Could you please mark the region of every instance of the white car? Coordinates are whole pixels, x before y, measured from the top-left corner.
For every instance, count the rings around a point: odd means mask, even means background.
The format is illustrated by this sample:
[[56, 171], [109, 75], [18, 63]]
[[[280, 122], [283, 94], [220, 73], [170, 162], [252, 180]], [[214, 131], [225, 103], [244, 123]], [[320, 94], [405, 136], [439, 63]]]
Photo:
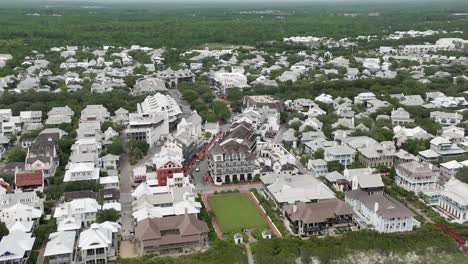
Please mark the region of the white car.
[[195, 170], [195, 172], [199, 172], [200, 170], [200, 168], [198, 166]]

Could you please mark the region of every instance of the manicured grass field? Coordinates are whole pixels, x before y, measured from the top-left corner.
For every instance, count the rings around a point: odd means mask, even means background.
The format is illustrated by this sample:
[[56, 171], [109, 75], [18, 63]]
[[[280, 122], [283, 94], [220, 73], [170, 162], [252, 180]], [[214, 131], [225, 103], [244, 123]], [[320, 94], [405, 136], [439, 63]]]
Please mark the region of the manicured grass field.
[[253, 201], [246, 193], [233, 193], [231, 194], [225, 194], [208, 197], [209, 204], [215, 215], [216, 220], [223, 233], [234, 231], [238, 231], [243, 228], [266, 228], [268, 225]]

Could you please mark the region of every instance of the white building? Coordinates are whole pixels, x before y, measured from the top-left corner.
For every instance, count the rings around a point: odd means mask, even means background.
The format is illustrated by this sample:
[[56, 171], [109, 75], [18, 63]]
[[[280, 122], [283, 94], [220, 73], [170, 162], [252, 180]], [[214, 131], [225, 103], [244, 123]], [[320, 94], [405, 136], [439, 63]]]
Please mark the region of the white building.
[[150, 147], [154, 146], [159, 140], [166, 138], [169, 134], [169, 120], [168, 113], [164, 112], [155, 113], [129, 113], [129, 122], [125, 133], [129, 139], [133, 139], [146, 141]]
[[431, 150], [435, 152], [441, 156], [450, 156], [459, 155], [465, 153], [465, 151], [459, 147], [454, 143], [452, 143], [449, 139], [441, 137], [436, 137], [430, 141], [430, 150]]
[[455, 107], [466, 106], [468, 105], [468, 103], [464, 97], [451, 97], [444, 96], [440, 97], [437, 97], [432, 100], [431, 103], [438, 107], [449, 108]]
[[31, 222], [38, 222], [41, 217], [43, 213], [42, 210], [38, 209], [26, 204], [17, 203], [9, 207], [1, 209], [0, 217], [0, 221], [8, 225], [12, 224], [16, 222], [20, 222], [28, 226]]
[[328, 172], [327, 162], [322, 159], [316, 159], [314, 160], [309, 160], [307, 164], [307, 167], [311, 172], [313, 176], [318, 177], [325, 176]]
[[79, 263], [107, 263], [111, 260], [115, 260], [118, 255], [118, 233], [121, 228], [119, 224], [112, 222], [104, 222], [100, 224], [95, 223], [90, 226], [90, 228], [80, 233], [78, 247], [80, 254], [80, 259]]
[[45, 249], [44, 256], [48, 261], [48, 263], [53, 264], [70, 264], [74, 263], [75, 240], [76, 232], [74, 231], [64, 231], [62, 232], [54, 232], [49, 235], [49, 240], [47, 244]]
[[85, 180], [96, 180], [96, 182], [99, 178], [100, 173], [100, 169], [95, 167], [95, 163], [91, 162], [82, 162], [80, 163], [69, 163], [68, 166], [68, 170], [66, 170], [64, 177], [64, 182], [78, 181]]
[[425, 163], [420, 163], [416, 161], [406, 163], [402, 163], [395, 167], [396, 173], [395, 179], [395, 183], [399, 186], [409, 191], [412, 191], [416, 193], [432, 190], [438, 188], [437, 184], [438, 176], [436, 172], [431, 169], [429, 164]]
[[83, 121], [96, 121], [100, 122], [109, 121], [110, 119], [110, 114], [108, 110], [102, 105], [87, 105], [85, 109], [82, 110], [80, 120]]
[[42, 128], [42, 112], [40, 111], [21, 111], [20, 114], [20, 119], [23, 124], [24, 131], [25, 130], [34, 130], [40, 128]]
[[147, 96], [142, 103], [138, 105], [138, 112], [147, 114], [154, 113], [159, 113], [164, 112], [168, 114], [168, 118], [170, 123], [177, 121], [177, 119], [182, 112], [180, 107], [175, 100], [175, 99], [168, 95], [164, 95], [160, 93], [156, 93], [155, 95]]
[[370, 195], [366, 192], [361, 190], [354, 190], [352, 191], [346, 192], [345, 201], [348, 204], [352, 207], [354, 212], [362, 223], [366, 226], [383, 233], [403, 232], [412, 231], [414, 227], [420, 226], [414, 216], [413, 212], [394, 199], [383, 194], [379, 193]]
[[89, 198], [82, 198], [80, 199], [76, 199], [69, 202], [63, 203], [56, 207], [54, 214], [54, 218], [56, 218], [59, 226], [61, 221], [71, 218], [75, 219], [75, 223], [79, 223], [80, 227], [85, 227], [90, 225], [95, 222], [97, 212], [102, 208], [95, 199]]
[[463, 116], [460, 114], [456, 113], [452, 113], [437, 111], [435, 111], [430, 113], [430, 117], [433, 121], [442, 125], [457, 125], [463, 120]]
[[364, 168], [350, 169], [346, 168], [343, 172], [344, 177], [351, 185], [351, 190], [359, 190], [357, 189], [363, 190], [370, 194], [379, 193], [383, 193], [384, 189], [384, 184], [381, 177], [380, 173], [373, 173], [373, 169], [369, 168]]
[[100, 158], [99, 159], [101, 168], [106, 171], [111, 170], [118, 170], [120, 166], [119, 167], [120, 156], [115, 155], [111, 154], [106, 154], [108, 155], [103, 156]]
[[48, 117], [45, 123], [47, 125], [52, 125], [69, 124], [72, 122], [72, 118], [74, 114], [73, 110], [67, 106], [63, 107], [54, 107], [47, 113]]
[[401, 108], [401, 107], [397, 109], [392, 111], [391, 114], [391, 118], [393, 126], [394, 125], [404, 125], [414, 123], [414, 119], [411, 119], [410, 117], [410, 113], [403, 108]]
[[440, 164], [440, 168], [441, 176], [443, 176], [449, 179], [455, 176], [460, 169], [464, 167], [463, 164], [455, 160], [453, 160], [448, 162], [442, 163]]
[[374, 100], [376, 99], [376, 95], [374, 93], [370, 92], [363, 92], [354, 97], [354, 104], [361, 104], [370, 100]]
[[453, 179], [445, 183], [443, 190], [439, 192], [438, 207], [442, 211], [445, 216], [447, 214], [451, 217], [455, 218], [455, 222], [463, 223], [468, 221], [468, 184], [462, 182], [456, 179]]
[[33, 246], [35, 239], [31, 233], [27, 233], [19, 231], [15, 231], [6, 236], [4, 236], [0, 242], [0, 263], [5, 264], [26, 264], [30, 256]]
[[227, 72], [216, 72], [209, 77], [210, 82], [210, 86], [216, 89], [220, 95], [225, 96], [228, 94], [228, 90], [234, 88], [238, 88], [242, 90], [244, 88], [250, 87], [247, 81], [247, 77], [243, 74], [239, 72], [235, 72], [231, 73]]
[[354, 161], [356, 153], [356, 151], [348, 146], [343, 145], [341, 146], [336, 146], [328, 147], [324, 148], [324, 160], [328, 162], [333, 161], [339, 161], [343, 166], [351, 165]]
[[311, 202], [319, 200], [330, 199], [336, 198], [334, 192], [331, 190], [323, 183], [311, 175], [290, 175], [282, 174], [280, 175], [271, 175], [261, 176], [262, 181], [267, 187], [268, 195], [273, 198], [276, 203], [280, 206], [289, 204], [293, 204], [296, 202]]
[[120, 184], [119, 183], [119, 177], [117, 176], [109, 176], [105, 177], [101, 177], [99, 178], [99, 182], [103, 189], [119, 189]]

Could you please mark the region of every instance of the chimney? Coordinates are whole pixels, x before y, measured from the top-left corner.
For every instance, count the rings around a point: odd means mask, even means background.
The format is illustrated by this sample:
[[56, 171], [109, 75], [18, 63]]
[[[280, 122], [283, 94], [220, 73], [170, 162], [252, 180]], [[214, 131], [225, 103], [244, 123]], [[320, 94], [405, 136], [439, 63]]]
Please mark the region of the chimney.
[[359, 189], [358, 186], [358, 181], [357, 176], [354, 176], [352, 180], [352, 190], [356, 190]]
[[379, 210], [379, 206], [378, 202], [375, 202], [374, 207], [374, 212], [377, 212]]
[[184, 209], [184, 215], [188, 215], [188, 209], [186, 206]]
[[297, 212], [297, 205], [295, 202], [293, 205], [293, 210], [292, 208], [294, 214], [295, 213]]
[[67, 215], [70, 217], [72, 213], [71, 210], [72, 212], [71, 208], [71, 204], [69, 201], [67, 204], [66, 202]]

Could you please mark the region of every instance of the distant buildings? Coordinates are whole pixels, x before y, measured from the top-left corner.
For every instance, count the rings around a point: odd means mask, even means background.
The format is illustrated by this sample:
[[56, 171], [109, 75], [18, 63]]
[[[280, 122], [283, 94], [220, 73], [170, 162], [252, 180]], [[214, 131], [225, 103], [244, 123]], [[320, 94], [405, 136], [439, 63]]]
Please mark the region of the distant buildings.
[[157, 77], [165, 82], [166, 89], [167, 88], [173, 88], [171, 89], [177, 88], [179, 83], [182, 82], [191, 82], [195, 81], [195, 76], [191, 71], [186, 69], [182, 70], [179, 70], [175, 71], [169, 68], [169, 69], [162, 71], [161, 71], [157, 73]]
[[106, 108], [104, 106], [100, 105], [87, 105], [85, 109], [82, 110], [80, 118], [81, 121], [97, 121], [101, 123], [105, 121], [109, 121], [110, 119], [110, 114]]
[[247, 82], [247, 77], [243, 74], [239, 72], [227, 73], [229, 72], [215, 72], [209, 76], [209, 85], [216, 90], [218, 94], [224, 97], [228, 95], [228, 90], [233, 88], [237, 88], [242, 90], [244, 88], [250, 87]]
[[442, 125], [457, 125], [462, 121], [463, 117], [461, 114], [455, 113], [451, 113], [436, 111], [430, 113], [430, 118], [436, 122]]
[[410, 116], [409, 112], [408, 112], [404, 109], [400, 107], [400, 108], [397, 109], [392, 111], [391, 113], [391, 117], [392, 123], [394, 126], [399, 125], [405, 126], [403, 125], [405, 125], [414, 123], [414, 119], [411, 119]]

